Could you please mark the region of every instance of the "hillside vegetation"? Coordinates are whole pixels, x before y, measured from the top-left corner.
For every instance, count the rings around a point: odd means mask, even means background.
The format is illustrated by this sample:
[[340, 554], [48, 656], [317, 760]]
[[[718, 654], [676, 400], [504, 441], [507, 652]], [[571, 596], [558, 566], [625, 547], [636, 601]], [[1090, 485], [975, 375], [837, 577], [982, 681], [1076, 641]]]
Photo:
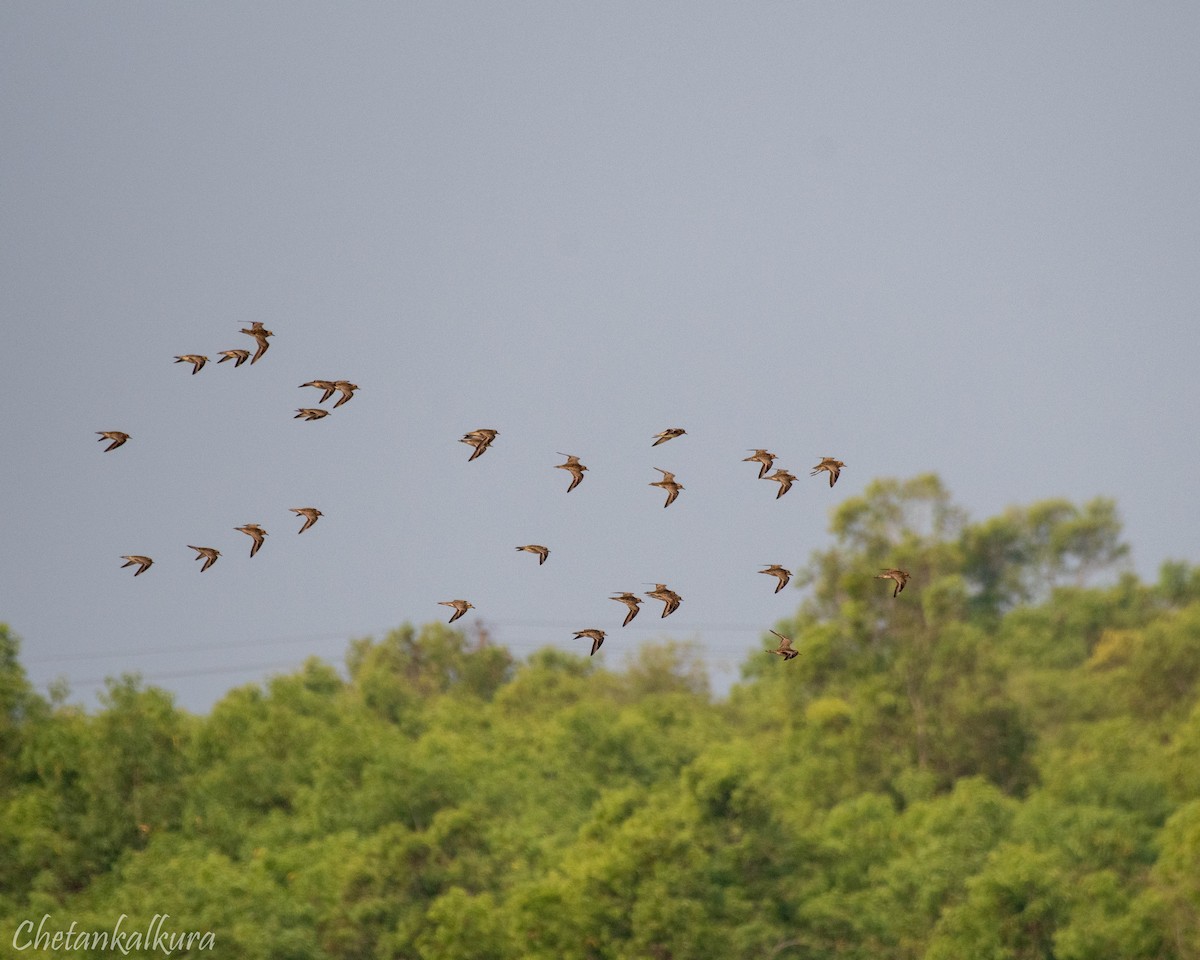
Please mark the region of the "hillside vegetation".
[[[773, 627], [794, 637], [799, 656], [788, 663], [765, 653], [773, 638], [748, 651], [742, 680], [723, 701], [713, 698], [695, 648], [670, 643], [646, 647], [623, 673], [585, 657], [545, 649], [519, 664], [502, 648], [436, 623], [350, 644], [346, 676], [315, 659], [295, 673], [231, 691], [204, 717], [177, 710], [170, 695], [127, 677], [111, 681], [96, 712], [34, 694], [23, 676], [14, 635], [0, 628], [0, 954], [9, 956], [18, 924], [51, 914], [55, 926], [108, 931], [121, 913], [143, 928], [154, 914], [169, 914], [172, 928], [213, 931], [216, 948], [181, 955], [283, 960], [727, 960], [733, 958], [896, 960], [1186, 960], [1200, 955], [1200, 569], [1168, 563], [1152, 585], [1129, 573], [1114, 503], [1038, 502], [980, 522], [967, 519], [934, 476], [878, 481], [834, 512], [831, 544], [801, 572], [796, 617]], [[900, 596], [873, 575], [894, 565], [913, 578]]]

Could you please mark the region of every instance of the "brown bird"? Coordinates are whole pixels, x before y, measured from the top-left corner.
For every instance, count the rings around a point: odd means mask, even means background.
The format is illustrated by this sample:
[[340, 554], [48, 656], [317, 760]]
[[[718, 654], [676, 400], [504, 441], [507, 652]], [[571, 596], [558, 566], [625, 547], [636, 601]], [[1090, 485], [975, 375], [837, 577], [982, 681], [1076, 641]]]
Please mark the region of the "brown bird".
[[628, 612], [622, 625], [626, 627], [639, 612], [639, 606], [642, 602], [640, 598], [634, 594], [629, 592], [624, 592], [609, 598], [624, 603], [628, 608]]
[[769, 653], [780, 656], [786, 661], [795, 658], [799, 654], [792, 646], [792, 639], [784, 636], [771, 629], [770, 631], [773, 635], [779, 638], [780, 642], [777, 648], [772, 650], [768, 650]]
[[830, 457], [823, 457], [820, 463], [814, 467], [809, 476], [815, 476], [823, 471], [827, 471], [829, 475], [829, 486], [833, 487], [840, 475], [840, 471], [846, 465], [842, 462]]
[[682, 598], [676, 593], [668, 588], [663, 584], [657, 582], [655, 591], [650, 592], [646, 592], [645, 596], [649, 596], [664, 602], [664, 608], [660, 618], [664, 618], [673, 613], [679, 606]]
[[326, 380], [313, 380], [301, 385], [301, 388], [312, 387], [323, 390], [323, 395], [318, 402], [323, 403], [328, 400], [335, 391], [336, 387], [335, 382]]
[[777, 593], [781, 591], [789, 581], [791, 577], [791, 572], [777, 564], [773, 564], [758, 572], [765, 574], [775, 576], [779, 581], [774, 592]]
[[319, 408], [298, 408], [294, 419], [302, 419], [309, 421], [320, 419], [329, 415], [329, 411]]
[[250, 329], [242, 328], [240, 332], [253, 337], [257, 342], [258, 346], [251, 360], [251, 364], [255, 363], [267, 350], [269, 346], [267, 338], [274, 336], [273, 332], [265, 329], [262, 322], [252, 322]]
[[669, 428], [655, 435], [655, 441], [651, 446], [656, 446], [667, 441], [678, 437], [687, 433], [683, 428]]
[[468, 462], [472, 461], [487, 450], [499, 432], [492, 429], [481, 428], [467, 433], [459, 441], [474, 446], [474, 451]]
[[221, 359], [216, 362], [221, 363], [231, 360], [235, 360], [235, 367], [242, 365], [250, 356], [250, 351], [243, 349], [229, 349], [220, 351]]
[[113, 441], [105, 448], [104, 452], [108, 452], [120, 446], [130, 439], [130, 435], [120, 431], [96, 431], [101, 438], [99, 442], [106, 440]]
[[743, 462], [759, 462], [760, 468], [758, 478], [763, 478], [772, 466], [776, 456], [764, 449], [758, 448], [754, 448], [752, 456], [743, 459]]
[[783, 469], [777, 469], [774, 473], [765, 477], [765, 479], [776, 481], [780, 483], [780, 488], [777, 494], [776, 499], [780, 498], [789, 491], [793, 483], [796, 479], [795, 475]]
[[659, 487], [665, 489], [668, 493], [666, 500], [664, 504], [664, 508], [668, 507], [677, 497], [680, 491], [684, 489], [683, 485], [677, 482], [673, 473], [657, 468], [653, 468], [663, 474], [663, 480], [652, 482], [648, 485]]
[[289, 508], [290, 511], [306, 519], [298, 533], [302, 533], [314, 524], [323, 514], [320, 510], [313, 507], [307, 507], [303, 508]]
[[606, 635], [603, 630], [595, 629], [585, 629], [575, 633], [573, 638], [578, 639], [584, 638], [592, 640], [592, 646], [589, 656], [593, 656], [602, 645]]
[[196, 560], [205, 559], [201, 569], [201, 573], [205, 571], [214, 564], [221, 555], [219, 551], [214, 548], [189, 545], [189, 548], [197, 551]]
[[192, 374], [195, 375], [204, 366], [208, 359], [206, 356], [195, 354], [176, 355], [175, 360], [176, 363], [184, 362], [193, 364], [193, 369]]
[[541, 545], [530, 544], [516, 547], [517, 551], [524, 551], [539, 555], [539, 565], [543, 564], [546, 560], [550, 552], [548, 548]]
[[894, 599], [903, 589], [906, 583], [910, 577], [909, 573], [900, 569], [890, 568], [892, 569], [883, 569], [880, 574], [875, 575], [875, 579], [889, 579], [894, 581], [896, 585], [893, 594]]
[[355, 391], [359, 389], [358, 385], [353, 384], [346, 380], [338, 380], [333, 383], [334, 388], [342, 394], [338, 401], [334, 405], [334, 410], [338, 407], [352, 399]]
[[560, 455], [567, 457], [567, 461], [563, 464], [555, 465], [556, 468], [569, 471], [572, 475], [572, 479], [567, 492], [573, 490], [583, 479], [583, 473], [587, 471], [588, 467], [580, 463], [577, 456], [565, 454], [560, 452]]
[[122, 568], [136, 565], [140, 568], [134, 574], [135, 577], [146, 571], [154, 562], [150, 557], [138, 555], [123, 555], [122, 559], [128, 561], [122, 565]]
[[254, 541], [250, 551], [250, 556], [253, 557], [262, 545], [267, 532], [256, 524], [248, 524], [234, 528], [234, 529], [251, 537]]
[[468, 609], [474, 608], [473, 604], [465, 600], [457, 599], [456, 600], [439, 602], [439, 605], [451, 606], [455, 611], [447, 623], [452, 623], [465, 614]]

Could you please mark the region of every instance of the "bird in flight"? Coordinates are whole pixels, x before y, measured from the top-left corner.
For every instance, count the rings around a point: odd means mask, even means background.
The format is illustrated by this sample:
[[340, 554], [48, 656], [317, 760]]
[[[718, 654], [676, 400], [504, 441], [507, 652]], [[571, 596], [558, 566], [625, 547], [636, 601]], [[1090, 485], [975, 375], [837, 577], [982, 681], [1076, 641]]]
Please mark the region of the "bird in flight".
[[231, 360], [235, 360], [235, 367], [242, 365], [250, 356], [250, 351], [243, 349], [229, 349], [220, 351], [221, 359], [216, 362], [221, 363]]
[[682, 598], [675, 592], [667, 588], [665, 584], [657, 583], [655, 591], [646, 592], [646, 595], [664, 602], [664, 608], [660, 618], [664, 618], [673, 613], [679, 606]]
[[567, 457], [567, 461], [563, 464], [555, 465], [557, 469], [563, 469], [570, 472], [572, 479], [567, 492], [573, 490], [583, 479], [584, 472], [589, 468], [581, 464], [578, 457], [574, 455], [570, 455], [560, 452], [560, 455]]
[[329, 411], [319, 408], [298, 408], [294, 419], [302, 419], [309, 421], [320, 419], [329, 415]]
[[206, 363], [208, 359], [206, 356], [195, 354], [185, 354], [174, 357], [176, 363], [184, 362], [193, 364], [193, 369], [192, 374], [195, 375]]
[[656, 446], [667, 441], [678, 437], [687, 433], [683, 428], [669, 428], [655, 435], [655, 441], [651, 446]]
[[893, 594], [894, 599], [903, 589], [906, 583], [910, 577], [909, 573], [903, 570], [894, 568], [884, 569], [880, 574], [875, 575], [875, 579], [889, 579], [894, 581], [896, 585]]
[[829, 475], [829, 486], [833, 487], [840, 475], [841, 469], [846, 465], [842, 462], [830, 457], [823, 457], [820, 463], [815, 466], [809, 476], [815, 476], [823, 471], [827, 471]]
[[299, 516], [304, 517], [305, 521], [297, 533], [302, 533], [314, 524], [323, 514], [319, 509], [312, 507], [305, 507], [303, 508], [289, 508], [291, 512], [295, 513]]
[[201, 572], [205, 571], [214, 564], [221, 555], [219, 551], [214, 548], [189, 545], [189, 548], [197, 551], [196, 560], [204, 558], [204, 562], [201, 568]]
[[683, 485], [677, 482], [673, 473], [657, 468], [653, 468], [664, 475], [662, 480], [652, 482], [648, 485], [659, 487], [665, 489], [668, 493], [666, 500], [664, 504], [664, 508], [668, 507], [677, 497], [680, 491], [684, 489]]
[[539, 559], [539, 565], [543, 564], [546, 560], [550, 552], [548, 548], [544, 546], [535, 544], [530, 544], [516, 547], [517, 551], [526, 551], [538, 555]]
[[795, 658], [799, 654], [792, 646], [792, 639], [784, 636], [771, 629], [770, 631], [773, 635], [779, 638], [780, 642], [777, 648], [766, 652], [780, 656], [786, 661]]
[[154, 562], [150, 557], [138, 555], [123, 555], [122, 559], [128, 561], [122, 565], [122, 568], [137, 565], [138, 569], [133, 576], [138, 576], [147, 570]]
[[634, 594], [629, 592], [624, 592], [610, 598], [611, 599], [621, 602], [628, 607], [628, 612], [621, 626], [627, 626], [637, 615], [639, 611], [639, 606], [642, 602], [640, 598]]
[[274, 335], [272, 331], [265, 329], [262, 322], [252, 322], [250, 329], [242, 328], [240, 332], [253, 337], [257, 342], [258, 346], [250, 362], [254, 364], [259, 358], [263, 356], [269, 347], [268, 338]]
[[774, 592], [777, 593], [781, 591], [790, 580], [791, 574], [788, 570], [777, 564], [773, 564], [758, 572], [765, 574], [775, 576], [779, 581]]
[[301, 385], [301, 388], [312, 387], [323, 390], [323, 395], [318, 402], [323, 403], [328, 400], [335, 390], [336, 386], [334, 381], [324, 380], [313, 380]]
[[487, 450], [499, 432], [493, 429], [481, 428], [466, 433], [459, 441], [474, 446], [474, 452], [469, 458], [468, 462], [472, 461]]
[[758, 462], [760, 466], [758, 477], [763, 478], [772, 466], [776, 456], [764, 449], [756, 448], [752, 452], [752, 456], [743, 459], [743, 462]]
[[444, 605], [453, 608], [455, 612], [450, 618], [448, 623], [452, 623], [456, 620], [464, 615], [468, 609], [474, 608], [474, 605], [468, 601], [460, 599], [439, 602], [439, 605]]
[[602, 645], [606, 636], [605, 631], [597, 629], [585, 629], [575, 633], [573, 638], [578, 639], [584, 638], [592, 640], [592, 646], [589, 656], [593, 656]]
[[788, 492], [796, 479], [795, 475], [783, 469], [777, 469], [774, 473], [765, 477], [765, 479], [772, 480], [779, 482], [780, 488], [775, 498], [778, 499]]
[[101, 438], [99, 442], [106, 440], [112, 441], [105, 449], [104, 453], [113, 450], [120, 446], [130, 439], [130, 435], [121, 431], [96, 431]]
[[262, 545], [268, 533], [257, 524], [247, 524], [234, 529], [251, 537], [254, 541], [250, 551], [250, 556], [253, 557]]
[[338, 401], [333, 405], [335, 409], [353, 398], [354, 392], [360, 388], [346, 380], [338, 380], [333, 383], [333, 387], [342, 394]]

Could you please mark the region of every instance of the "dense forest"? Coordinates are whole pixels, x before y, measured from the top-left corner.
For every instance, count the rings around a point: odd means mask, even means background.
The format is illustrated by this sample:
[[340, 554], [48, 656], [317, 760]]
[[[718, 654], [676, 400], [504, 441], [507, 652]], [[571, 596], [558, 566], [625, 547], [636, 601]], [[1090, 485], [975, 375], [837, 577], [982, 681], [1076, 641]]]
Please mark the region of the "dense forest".
[[[0, 628], [0, 956], [61, 956], [30, 942], [29, 924], [49, 915], [48, 929], [113, 930], [115, 919], [144, 930], [156, 913], [172, 930], [212, 931], [213, 946], [170, 954], [276, 960], [1168, 960], [1200, 957], [1200, 568], [1170, 562], [1147, 584], [1130, 571], [1115, 504], [1054, 499], [974, 522], [951, 498], [936, 476], [876, 481], [832, 513], [830, 547], [814, 554], [799, 576], [798, 607], [792, 620], [764, 625], [764, 643], [747, 653], [741, 682], [715, 699], [695, 647], [679, 642], [645, 646], [622, 672], [595, 659], [547, 648], [518, 663], [504, 648], [438, 623], [351, 642], [344, 673], [314, 659], [294, 673], [231, 691], [203, 717], [176, 708], [170, 695], [132, 677], [113, 678], [95, 712], [72, 705], [60, 690], [43, 697], [29, 687], [13, 632]], [[794, 661], [764, 653], [771, 626], [795, 638]], [[912, 574], [894, 599], [880, 567], [901, 567]], [[71, 949], [71, 956], [113, 956], [98, 946]], [[163, 956], [150, 942], [129, 956]]]

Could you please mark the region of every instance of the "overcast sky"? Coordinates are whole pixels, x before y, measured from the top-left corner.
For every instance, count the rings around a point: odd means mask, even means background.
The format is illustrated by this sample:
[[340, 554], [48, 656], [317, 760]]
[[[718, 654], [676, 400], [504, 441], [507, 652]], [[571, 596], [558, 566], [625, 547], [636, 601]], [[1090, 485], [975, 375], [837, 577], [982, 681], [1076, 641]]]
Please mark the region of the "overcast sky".
[[[657, 636], [700, 640], [719, 687], [801, 597], [756, 572], [770, 562], [794, 568], [827, 542], [828, 511], [874, 478], [936, 471], [975, 519], [1046, 497], [1116, 498], [1141, 576], [1171, 557], [1200, 563], [1197, 304], [1200, 299], [1200, 8], [1193, 3], [524, 2], [521, 3], [9, 3], [0, 5], [0, 355], [8, 401], [1, 425], [0, 615], [23, 640], [23, 661], [39, 689], [59, 675], [89, 704], [103, 676], [136, 670], [201, 711], [228, 689], [320, 656], [340, 665], [349, 638], [447, 617], [437, 601], [467, 597], [498, 640], [522, 656], [545, 644], [586, 652], [575, 629], [609, 629], [608, 658]], [[257, 365], [210, 364], [194, 376], [173, 356], [254, 345], [239, 329], [258, 319], [276, 334]], [[321, 422], [292, 419], [320, 395], [297, 385], [314, 378], [353, 379], [359, 395]], [[685, 601], [666, 622], [652, 600], [628, 629], [611, 591], [645, 591], [666, 581]], [[783, 500], [740, 459], [764, 445], [801, 479]], [[471, 464], [459, 436], [481, 426], [501, 431], [492, 449]], [[835, 489], [806, 472], [825, 454], [848, 463]], [[578, 454], [590, 472], [569, 496], [559, 452]], [[686, 489], [666, 511], [654, 467], [673, 470]], [[216, 546], [225, 556], [203, 575], [187, 544]], [[234, 526], [255, 522], [270, 533], [257, 557]], [[312, 505], [325, 516], [301, 537], [291, 508]], [[130, 432], [126, 446], [105, 454], [95, 430]], [[149, 554], [156, 564], [135, 580], [120, 555]], [[513, 547], [533, 541], [552, 548], [545, 566]], [[651, 450], [652, 435], [675, 425], [688, 435]]]

